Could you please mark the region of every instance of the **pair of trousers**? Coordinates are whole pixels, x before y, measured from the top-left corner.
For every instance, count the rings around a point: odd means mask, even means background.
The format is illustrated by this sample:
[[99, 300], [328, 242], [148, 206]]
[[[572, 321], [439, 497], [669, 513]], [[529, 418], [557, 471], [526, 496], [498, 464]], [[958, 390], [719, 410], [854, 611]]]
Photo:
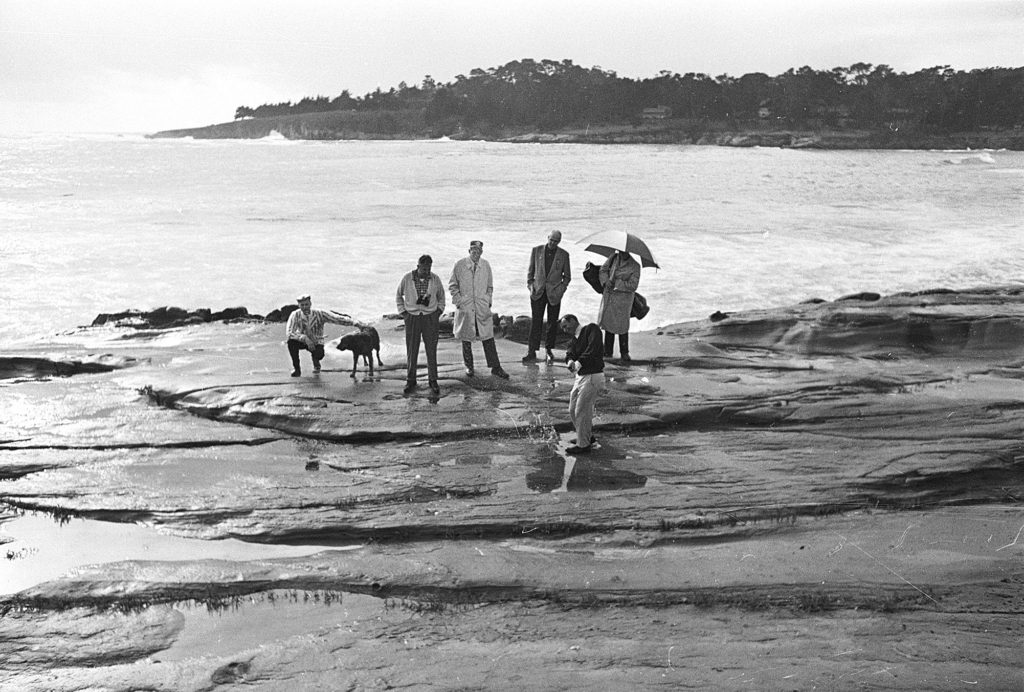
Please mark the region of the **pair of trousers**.
[[417, 378], [419, 347], [422, 340], [426, 357], [428, 370], [428, 383], [435, 386], [438, 380], [437, 359], [437, 352], [439, 328], [439, 312], [435, 311], [427, 314], [414, 314], [408, 313], [404, 316], [407, 357], [407, 385], [415, 385]]
[[[604, 353], [605, 357], [609, 357], [613, 356], [615, 338], [615, 334], [609, 331], [605, 331], [604, 338]], [[620, 356], [629, 356], [629, 334], [626, 332], [618, 335]]]
[[[501, 367], [494, 339], [490, 338], [483, 341], [482, 343], [487, 366], [493, 369]], [[465, 365], [468, 369], [473, 369], [474, 365], [474, 361], [471, 341], [463, 340], [462, 343], [463, 357]]]
[[592, 428], [595, 403], [605, 384], [605, 376], [602, 372], [585, 375], [577, 375], [570, 393], [569, 402], [569, 414], [577, 436], [577, 446], [588, 447], [592, 436]]
[[535, 300], [531, 299], [532, 319], [529, 341], [529, 351], [534, 352], [539, 349], [543, 330], [543, 321], [545, 308], [547, 312], [547, 329], [545, 345], [549, 351], [554, 348], [558, 331], [558, 323], [560, 311], [560, 304], [553, 305], [549, 303], [545, 292], [540, 298]]
[[319, 367], [321, 360], [325, 358], [324, 345], [318, 344], [311, 350], [305, 342], [294, 339], [288, 339], [287, 344], [294, 371], [300, 371], [299, 354], [299, 350], [304, 350], [311, 351], [311, 354], [314, 367]]

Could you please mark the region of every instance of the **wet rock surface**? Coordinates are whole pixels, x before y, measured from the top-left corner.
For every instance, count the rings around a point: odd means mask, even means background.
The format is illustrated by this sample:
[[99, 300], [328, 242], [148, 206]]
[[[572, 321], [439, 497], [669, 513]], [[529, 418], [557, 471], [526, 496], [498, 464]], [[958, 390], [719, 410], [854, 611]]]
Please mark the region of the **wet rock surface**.
[[131, 357], [120, 357], [107, 354], [84, 354], [77, 358], [73, 358], [20, 355], [16, 356], [0, 356], [0, 380], [15, 380], [44, 379], [54, 377], [68, 377], [81, 374], [109, 372], [136, 364]]
[[[391, 321], [379, 324], [385, 368], [350, 378], [351, 357], [330, 348], [323, 372], [290, 379], [281, 326], [249, 322], [189, 324], [126, 343], [110, 326], [89, 331], [50, 362], [103, 364], [62, 378], [20, 363], [27, 355], [0, 353], [12, 376], [0, 380], [0, 535], [8, 539], [8, 570], [30, 564], [32, 547], [5, 533], [21, 512], [143, 525], [158, 534], [205, 541], [236, 539], [258, 546], [306, 546], [302, 557], [146, 559], [144, 545], [131, 546], [123, 560], [86, 566], [0, 596], [0, 659], [19, 661], [0, 673], [0, 684], [19, 689], [207, 689], [236, 686], [600, 688], [640, 687], [961, 689], [966, 684], [1001, 690], [1024, 685], [1017, 668], [1024, 573], [1024, 407], [1022, 400], [1024, 295], [1012, 286], [885, 296], [864, 293], [829, 302], [727, 314], [631, 336], [633, 362], [609, 361], [595, 427], [600, 446], [588, 456], [567, 457], [569, 372], [559, 365], [520, 365], [521, 344], [497, 341], [510, 380], [464, 374], [458, 342], [442, 339], [440, 397], [425, 388], [404, 396], [404, 339]], [[196, 630], [218, 636], [216, 649], [185, 646]], [[118, 641], [97, 636], [113, 619], [127, 634]]]

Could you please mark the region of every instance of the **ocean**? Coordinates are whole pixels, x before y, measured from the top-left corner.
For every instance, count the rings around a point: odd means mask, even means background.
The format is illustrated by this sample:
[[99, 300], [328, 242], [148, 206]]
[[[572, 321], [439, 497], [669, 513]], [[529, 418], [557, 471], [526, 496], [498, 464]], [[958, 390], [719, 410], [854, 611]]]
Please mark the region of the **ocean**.
[[324, 142], [149, 139], [139, 135], [48, 135], [0, 136], [0, 330], [7, 348], [54, 341], [103, 312], [171, 306], [218, 309], [242, 305], [261, 315], [310, 292], [315, 306], [334, 309], [368, 322], [394, 311], [397, 282], [423, 252], [433, 255], [434, 269], [445, 281], [474, 238], [482, 240], [495, 277], [494, 308], [500, 314], [530, 314], [525, 280], [530, 248], [543, 242], [550, 229], [561, 229], [575, 274], [562, 311], [594, 318], [599, 298], [581, 279], [585, 262], [602, 260], [576, 243], [584, 236], [603, 229], [626, 229], [647, 241], [662, 268], [643, 270], [640, 287], [652, 310], [633, 330], [702, 318], [714, 312], [786, 305], [812, 298], [834, 299], [858, 291], [892, 292], [1021, 282], [1024, 277], [1024, 151], [828, 151], [653, 145], [566, 145], [439, 141]]

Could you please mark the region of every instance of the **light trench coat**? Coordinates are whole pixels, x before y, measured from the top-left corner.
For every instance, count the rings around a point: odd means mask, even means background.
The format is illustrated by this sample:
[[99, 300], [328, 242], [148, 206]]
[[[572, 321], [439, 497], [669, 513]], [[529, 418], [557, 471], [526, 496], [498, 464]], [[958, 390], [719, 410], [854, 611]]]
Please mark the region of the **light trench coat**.
[[598, 315], [598, 324], [603, 330], [616, 334], [629, 333], [629, 323], [635, 292], [639, 284], [641, 265], [627, 253], [616, 252], [603, 263], [599, 275], [604, 288]]
[[456, 308], [453, 330], [455, 337], [464, 341], [485, 340], [494, 338], [491, 307], [493, 288], [492, 272], [489, 263], [481, 257], [475, 274], [472, 269], [472, 260], [468, 257], [456, 262], [448, 285], [453, 304]]

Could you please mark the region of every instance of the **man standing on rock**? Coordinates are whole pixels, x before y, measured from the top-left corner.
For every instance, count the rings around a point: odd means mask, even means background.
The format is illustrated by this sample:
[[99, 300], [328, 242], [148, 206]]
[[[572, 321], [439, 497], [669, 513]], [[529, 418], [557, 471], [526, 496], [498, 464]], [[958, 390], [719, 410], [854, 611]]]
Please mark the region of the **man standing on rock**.
[[592, 427], [595, 401], [605, 387], [602, 331], [594, 322], [582, 327], [575, 315], [567, 314], [559, 322], [562, 331], [572, 337], [566, 351], [566, 359], [570, 371], [576, 375], [569, 399], [569, 414], [577, 436], [572, 445], [565, 450], [567, 454], [574, 455], [589, 453], [597, 440], [592, 434]]
[[456, 309], [453, 333], [461, 341], [467, 377], [475, 376], [472, 346], [473, 341], [482, 341], [486, 362], [494, 376], [507, 380], [510, 376], [502, 369], [495, 345], [493, 331], [493, 319], [491, 309], [493, 289], [492, 273], [489, 263], [482, 259], [483, 245], [481, 241], [475, 240], [470, 243], [469, 256], [456, 262], [448, 286]]
[[343, 325], [351, 325], [352, 321], [349, 316], [329, 311], [311, 309], [311, 296], [305, 295], [297, 298], [298, 308], [290, 314], [286, 325], [287, 345], [293, 366], [292, 377], [298, 377], [302, 374], [299, 359], [299, 350], [307, 350], [311, 352], [315, 373], [321, 372], [320, 362], [325, 358], [323, 328], [325, 322]]
[[598, 313], [598, 324], [605, 330], [604, 341], [604, 356], [610, 358], [613, 354], [615, 335], [618, 334], [620, 354], [620, 360], [627, 362], [631, 360], [629, 352], [629, 322], [635, 295], [640, 280], [641, 266], [627, 251], [615, 251], [603, 264], [599, 272], [599, 280], [604, 289]]
[[404, 393], [411, 394], [416, 388], [419, 346], [422, 337], [427, 361], [429, 389], [436, 395], [440, 393], [438, 382], [437, 351], [440, 318], [445, 306], [445, 293], [440, 278], [432, 272], [432, 257], [425, 254], [419, 258], [416, 269], [405, 275], [398, 286], [396, 297], [397, 312], [404, 318], [407, 356], [407, 378]]
[[553, 350], [557, 334], [561, 300], [571, 279], [569, 254], [558, 246], [561, 240], [561, 231], [553, 230], [548, 234], [547, 243], [533, 248], [528, 269], [527, 284], [530, 292], [532, 318], [527, 355], [521, 360], [525, 363], [537, 362], [536, 352], [540, 347], [545, 309], [547, 312], [548, 327], [545, 342], [546, 350], [546, 361], [551, 364], [554, 359]]

